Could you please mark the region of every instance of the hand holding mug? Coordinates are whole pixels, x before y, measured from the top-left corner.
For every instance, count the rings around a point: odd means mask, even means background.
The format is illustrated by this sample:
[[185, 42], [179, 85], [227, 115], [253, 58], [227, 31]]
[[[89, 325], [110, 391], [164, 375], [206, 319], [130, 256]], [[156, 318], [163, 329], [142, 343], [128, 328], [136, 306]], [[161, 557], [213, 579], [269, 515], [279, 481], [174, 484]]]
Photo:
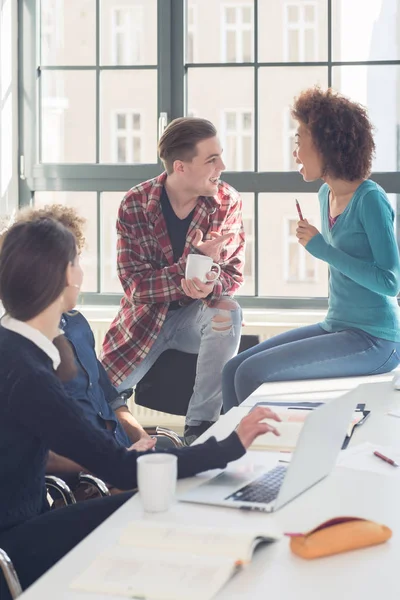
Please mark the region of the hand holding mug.
[[206, 297], [211, 293], [215, 283], [219, 276], [221, 271], [220, 266], [209, 257], [201, 254], [188, 254], [187, 259], [185, 273], [185, 278], [181, 282], [184, 293], [191, 298], [196, 299], [201, 299]]

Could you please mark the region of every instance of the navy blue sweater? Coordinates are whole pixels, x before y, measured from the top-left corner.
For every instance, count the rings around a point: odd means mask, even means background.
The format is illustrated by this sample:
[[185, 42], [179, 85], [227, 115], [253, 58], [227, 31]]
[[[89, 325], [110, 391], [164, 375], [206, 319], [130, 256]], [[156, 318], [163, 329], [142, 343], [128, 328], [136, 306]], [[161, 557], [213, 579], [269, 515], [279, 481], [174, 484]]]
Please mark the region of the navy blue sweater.
[[[39, 347], [24, 337], [0, 326], [0, 531], [13, 527], [48, 510], [44, 479], [48, 449], [71, 459], [120, 489], [130, 489], [136, 487], [136, 461], [140, 453], [124, 449], [113, 438], [91, 424], [79, 406], [71, 402], [53, 371], [52, 361]], [[224, 468], [228, 462], [239, 458], [245, 451], [236, 433], [232, 433], [225, 441], [219, 443], [213, 437], [204, 444], [187, 448], [167, 450], [178, 456], [178, 477], [186, 477], [212, 468]]]

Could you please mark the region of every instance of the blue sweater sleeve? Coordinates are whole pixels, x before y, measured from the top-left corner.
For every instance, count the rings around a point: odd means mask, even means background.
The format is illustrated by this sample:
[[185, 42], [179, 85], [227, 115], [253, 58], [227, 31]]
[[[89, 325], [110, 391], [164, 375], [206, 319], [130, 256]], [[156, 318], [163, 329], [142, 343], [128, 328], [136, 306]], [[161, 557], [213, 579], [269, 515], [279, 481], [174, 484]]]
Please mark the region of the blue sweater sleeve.
[[360, 205], [360, 218], [366, 233], [374, 258], [373, 262], [367, 262], [348, 254], [326, 242], [321, 233], [315, 236], [306, 244], [306, 250], [316, 257], [326, 262], [357, 283], [374, 292], [389, 296], [396, 296], [400, 289], [400, 268], [399, 253], [394, 232], [393, 221], [394, 217], [392, 208], [386, 199], [380, 192], [370, 191], [364, 197]]

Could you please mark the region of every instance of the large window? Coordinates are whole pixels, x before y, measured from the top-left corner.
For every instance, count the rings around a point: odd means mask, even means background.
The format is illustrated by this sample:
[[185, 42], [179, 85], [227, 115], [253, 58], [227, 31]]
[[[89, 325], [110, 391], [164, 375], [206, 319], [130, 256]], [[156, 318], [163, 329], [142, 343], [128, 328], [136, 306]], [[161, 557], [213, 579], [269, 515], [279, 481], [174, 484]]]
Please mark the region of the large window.
[[116, 272], [115, 221], [120, 201], [129, 187], [159, 174], [163, 168], [157, 159], [157, 141], [166, 120], [189, 114], [210, 119], [219, 130], [227, 171], [222, 177], [242, 193], [244, 222], [247, 235], [245, 284], [241, 292], [243, 305], [272, 307], [327, 306], [328, 272], [326, 264], [311, 257], [297, 242], [294, 234], [296, 219], [295, 199], [299, 199], [304, 215], [319, 228], [318, 183], [306, 184], [298, 173], [292, 155], [296, 124], [290, 116], [290, 105], [301, 90], [316, 85], [332, 87], [367, 106], [376, 131], [376, 150], [372, 176], [386, 189], [396, 210], [399, 202], [400, 178], [400, 3], [393, 0], [191, 0], [20, 0], [21, 75], [20, 144], [24, 173], [19, 185], [22, 203], [56, 201], [72, 204], [89, 217], [87, 229], [88, 246], [84, 257], [86, 302], [117, 303], [121, 289]]

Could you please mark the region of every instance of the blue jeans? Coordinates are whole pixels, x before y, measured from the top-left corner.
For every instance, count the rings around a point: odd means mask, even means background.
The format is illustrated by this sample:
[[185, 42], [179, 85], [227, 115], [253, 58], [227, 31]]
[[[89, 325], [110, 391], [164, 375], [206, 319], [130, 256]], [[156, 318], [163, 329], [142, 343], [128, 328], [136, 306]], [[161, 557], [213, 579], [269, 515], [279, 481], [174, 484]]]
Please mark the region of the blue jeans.
[[400, 364], [400, 343], [390, 341], [375, 337], [359, 329], [350, 329], [332, 333], [327, 332], [318, 324], [292, 330], [271, 338], [240, 354], [228, 362], [223, 371], [223, 404], [225, 412], [242, 402], [262, 384], [268, 382], [357, 376], [377, 374], [389, 372]]
[[[196, 301], [185, 307], [167, 313], [166, 319], [156, 340], [145, 358], [119, 386], [119, 391], [135, 385], [142, 379], [163, 352], [168, 349], [180, 350], [187, 353], [198, 354], [197, 369], [193, 393], [190, 400], [186, 417], [186, 425], [198, 425], [203, 421], [215, 421], [219, 419], [222, 403], [222, 388], [221, 373], [225, 364], [237, 353], [240, 341], [242, 312], [240, 306], [230, 299], [235, 308], [231, 310], [225, 310], [209, 307], [201, 301]], [[214, 315], [230, 316], [230, 321], [220, 322], [212, 322]]]

